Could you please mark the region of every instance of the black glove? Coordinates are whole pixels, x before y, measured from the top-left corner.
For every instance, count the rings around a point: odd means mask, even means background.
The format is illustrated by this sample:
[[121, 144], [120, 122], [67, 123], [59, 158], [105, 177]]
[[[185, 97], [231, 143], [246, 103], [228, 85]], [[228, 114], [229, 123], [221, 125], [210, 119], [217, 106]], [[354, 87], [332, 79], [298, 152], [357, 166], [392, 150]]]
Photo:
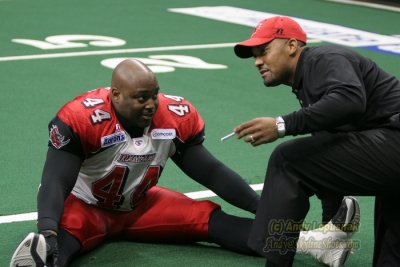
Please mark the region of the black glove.
[[57, 233], [53, 231], [49, 230], [45, 230], [40, 232], [45, 238], [46, 244], [47, 257], [46, 262], [46, 267], [59, 267], [58, 260], [59, 252], [58, 250]]

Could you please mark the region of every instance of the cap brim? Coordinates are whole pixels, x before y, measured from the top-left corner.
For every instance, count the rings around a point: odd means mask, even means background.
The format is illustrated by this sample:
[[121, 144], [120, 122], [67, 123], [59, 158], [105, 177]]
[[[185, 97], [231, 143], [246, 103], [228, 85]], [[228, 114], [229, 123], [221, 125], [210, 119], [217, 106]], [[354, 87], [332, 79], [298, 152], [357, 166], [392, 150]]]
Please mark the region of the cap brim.
[[258, 46], [269, 42], [275, 38], [272, 37], [270, 38], [252, 38], [239, 43], [238, 44], [234, 46], [234, 51], [237, 56], [241, 58], [249, 58], [253, 56], [252, 49], [252, 47]]

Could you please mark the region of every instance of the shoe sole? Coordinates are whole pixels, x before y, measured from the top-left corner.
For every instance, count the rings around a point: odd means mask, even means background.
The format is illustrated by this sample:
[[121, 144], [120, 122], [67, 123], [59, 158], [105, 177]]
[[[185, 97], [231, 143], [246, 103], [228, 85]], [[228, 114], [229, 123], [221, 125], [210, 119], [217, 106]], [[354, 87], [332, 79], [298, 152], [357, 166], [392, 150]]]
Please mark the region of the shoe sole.
[[344, 266], [345, 263], [349, 257], [351, 252], [351, 249], [350, 249], [346, 251], [345, 254], [340, 263], [340, 266]]
[[[349, 199], [352, 201], [354, 209], [353, 215], [349, 223], [350, 224], [352, 225], [352, 229], [354, 232], [358, 231], [358, 229], [360, 221], [360, 209], [359, 204], [357, 199], [351, 196], [346, 196], [345, 199]], [[345, 263], [349, 257], [352, 251], [352, 249], [350, 249], [346, 251], [344, 256], [341, 259], [339, 267], [340, 266], [344, 266]]]
[[35, 233], [30, 233], [19, 245], [15, 251], [13, 255], [11, 260], [10, 267], [45, 267], [44, 262], [46, 258], [46, 243], [43, 235]]
[[353, 229], [355, 233], [358, 229], [360, 221], [360, 209], [359, 204], [356, 198], [355, 198], [351, 196], [346, 196], [345, 199], [350, 199], [353, 203], [354, 209], [354, 213], [351, 219], [350, 224], [354, 226], [352, 227], [357, 226]]

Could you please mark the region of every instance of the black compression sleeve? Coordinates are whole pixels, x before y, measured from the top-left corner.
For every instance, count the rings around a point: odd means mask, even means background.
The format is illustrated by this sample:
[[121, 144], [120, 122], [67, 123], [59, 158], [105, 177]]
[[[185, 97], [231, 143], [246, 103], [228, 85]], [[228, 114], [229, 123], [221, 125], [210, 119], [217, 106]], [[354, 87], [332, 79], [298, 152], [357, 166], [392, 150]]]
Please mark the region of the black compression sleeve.
[[49, 147], [45, 164], [43, 171], [41, 183], [37, 197], [38, 205], [38, 231], [47, 230], [52, 230], [57, 231], [60, 220], [63, 210], [64, 202], [66, 198], [71, 191], [76, 181], [80, 168], [82, 160], [76, 155], [66, 151], [58, 150], [52, 147]]
[[243, 179], [243, 178], [214, 157], [210, 153], [202, 144], [186, 147], [181, 154], [172, 157], [173, 161], [190, 177], [206, 187], [231, 204], [242, 209], [255, 213], [258, 205], [259, 196], [257, 194]]

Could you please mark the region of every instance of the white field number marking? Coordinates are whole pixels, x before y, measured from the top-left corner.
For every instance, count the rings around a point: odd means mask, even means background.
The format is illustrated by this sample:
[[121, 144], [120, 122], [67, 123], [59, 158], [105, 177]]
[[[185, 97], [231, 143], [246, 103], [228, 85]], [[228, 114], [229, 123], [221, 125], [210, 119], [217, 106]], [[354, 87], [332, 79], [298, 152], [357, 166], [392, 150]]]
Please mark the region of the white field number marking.
[[[150, 68], [153, 72], [158, 73], [162, 73], [171, 72], [175, 71], [175, 68], [180, 68], [203, 69], [224, 69], [228, 67], [221, 64], [216, 64], [208, 63], [199, 58], [190, 56], [180, 55], [154, 55], [147, 58], [134, 57], [138, 60], [142, 62]], [[128, 58], [111, 58], [100, 61], [102, 65], [113, 70], [119, 63]]]
[[[56, 49], [77, 48], [88, 47], [86, 46], [111, 47], [122, 46], [126, 44], [126, 41], [118, 38], [106, 36], [92, 35], [56, 35], [52, 36], [46, 37], [44, 41], [31, 39], [12, 39], [12, 42], [26, 45], [35, 47], [44, 50]], [[88, 44], [81, 42], [76, 41], [87, 41]]]
[[[94, 35], [81, 35], [76, 34], [72, 35], [57, 35], [46, 37], [44, 41], [31, 39], [12, 39], [12, 42], [35, 47], [43, 50], [81, 48], [89, 46], [110, 47], [122, 46], [126, 44], [126, 41], [115, 37]], [[204, 69], [224, 69], [228, 67], [224, 65], [208, 63], [199, 58], [182, 55], [154, 55], [147, 58], [135, 58], [141, 61], [145, 64], [148, 65], [151, 70], [156, 73], [163, 73], [172, 72], [179, 68]], [[119, 63], [128, 58], [110, 58], [101, 61], [101, 65], [108, 68], [114, 69]], [[87, 41], [85, 42], [78, 42], [80, 41]]]

